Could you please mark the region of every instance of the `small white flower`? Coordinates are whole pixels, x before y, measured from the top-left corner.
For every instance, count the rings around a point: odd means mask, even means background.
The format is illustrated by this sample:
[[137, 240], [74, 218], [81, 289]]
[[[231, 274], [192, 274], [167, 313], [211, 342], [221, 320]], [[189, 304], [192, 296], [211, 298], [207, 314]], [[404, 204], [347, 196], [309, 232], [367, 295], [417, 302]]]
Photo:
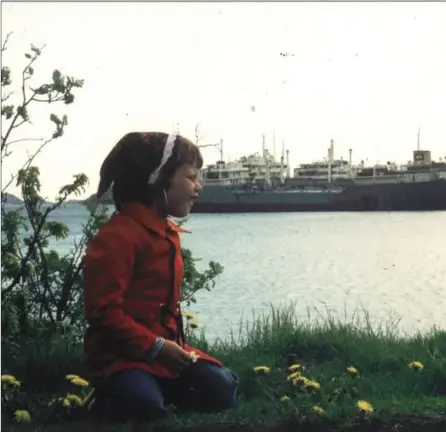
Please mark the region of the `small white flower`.
[[189, 353], [189, 357], [190, 357], [192, 363], [196, 363], [200, 356], [195, 353], [195, 351], [193, 351]]

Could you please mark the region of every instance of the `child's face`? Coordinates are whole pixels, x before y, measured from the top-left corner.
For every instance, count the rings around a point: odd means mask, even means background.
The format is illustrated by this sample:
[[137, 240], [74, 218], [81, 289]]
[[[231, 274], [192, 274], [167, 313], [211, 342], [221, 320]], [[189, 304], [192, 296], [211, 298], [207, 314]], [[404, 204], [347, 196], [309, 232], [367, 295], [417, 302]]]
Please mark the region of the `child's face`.
[[168, 213], [175, 217], [181, 218], [188, 215], [193, 205], [193, 201], [198, 195], [202, 188], [198, 180], [199, 170], [193, 166], [188, 164], [186, 164], [179, 167], [176, 171], [171, 181], [169, 189], [167, 191]]

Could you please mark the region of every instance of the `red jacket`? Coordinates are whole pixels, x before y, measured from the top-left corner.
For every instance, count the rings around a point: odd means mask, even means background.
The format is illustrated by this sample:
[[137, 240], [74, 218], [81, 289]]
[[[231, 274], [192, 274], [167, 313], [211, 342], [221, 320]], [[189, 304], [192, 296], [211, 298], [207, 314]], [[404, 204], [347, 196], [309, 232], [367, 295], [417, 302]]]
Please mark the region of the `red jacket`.
[[135, 368], [145, 370], [159, 377], [175, 378], [179, 375], [172, 372], [155, 360], [151, 365], [143, 359], [158, 336], [177, 341], [188, 352], [195, 351], [202, 359], [221, 365], [219, 361], [185, 344], [182, 338], [182, 323], [179, 305], [184, 268], [181, 252], [179, 233], [186, 231], [162, 218], [142, 204], [132, 203], [102, 226], [97, 234], [88, 244], [84, 262], [84, 294], [86, 319], [88, 323], [84, 343], [86, 362], [92, 384], [96, 385], [115, 372], [124, 369]]

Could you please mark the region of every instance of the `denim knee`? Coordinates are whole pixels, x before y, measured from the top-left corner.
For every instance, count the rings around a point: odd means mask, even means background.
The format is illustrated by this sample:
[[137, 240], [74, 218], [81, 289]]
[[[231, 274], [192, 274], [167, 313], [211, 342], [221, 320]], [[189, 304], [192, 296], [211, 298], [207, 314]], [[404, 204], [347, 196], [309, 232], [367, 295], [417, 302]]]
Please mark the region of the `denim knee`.
[[92, 412], [98, 416], [109, 419], [121, 421], [138, 420], [146, 420], [155, 419], [161, 417], [165, 414], [164, 403], [164, 398], [158, 383], [154, 377], [146, 372], [138, 370], [126, 370], [117, 373], [109, 378], [107, 382], [98, 390], [95, 405]]
[[206, 411], [223, 411], [235, 407], [239, 379], [236, 374], [227, 368], [218, 366], [204, 361], [198, 362], [191, 368], [189, 379], [191, 380], [191, 385], [200, 395], [201, 402], [199, 409]]
[[221, 410], [230, 409], [235, 407], [239, 380], [237, 375], [228, 368], [221, 368], [219, 372], [222, 376], [217, 392], [217, 396], [218, 396], [216, 400], [217, 404], [217, 408]]

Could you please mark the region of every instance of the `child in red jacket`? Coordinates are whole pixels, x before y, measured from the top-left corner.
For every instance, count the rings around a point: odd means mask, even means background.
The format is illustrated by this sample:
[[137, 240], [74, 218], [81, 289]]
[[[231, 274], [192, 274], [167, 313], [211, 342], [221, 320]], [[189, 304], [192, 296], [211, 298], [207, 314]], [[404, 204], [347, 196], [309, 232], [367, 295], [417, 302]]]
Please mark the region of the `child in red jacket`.
[[215, 359], [186, 344], [184, 336], [180, 305], [183, 265], [179, 233], [186, 232], [167, 219], [169, 215], [180, 218], [189, 214], [194, 199], [202, 189], [197, 178], [203, 162], [198, 148], [186, 138], [162, 133], [131, 133], [124, 136], [112, 150], [101, 167], [98, 200], [112, 186], [113, 198], [117, 211], [88, 244], [84, 262], [84, 285], [85, 311], [88, 327], [85, 336], [86, 363], [96, 390], [92, 411], [102, 417], [119, 420], [139, 420], [156, 418], [164, 414], [166, 405], [175, 405], [178, 409], [207, 412], [225, 410], [235, 405], [238, 380], [236, 375]]

